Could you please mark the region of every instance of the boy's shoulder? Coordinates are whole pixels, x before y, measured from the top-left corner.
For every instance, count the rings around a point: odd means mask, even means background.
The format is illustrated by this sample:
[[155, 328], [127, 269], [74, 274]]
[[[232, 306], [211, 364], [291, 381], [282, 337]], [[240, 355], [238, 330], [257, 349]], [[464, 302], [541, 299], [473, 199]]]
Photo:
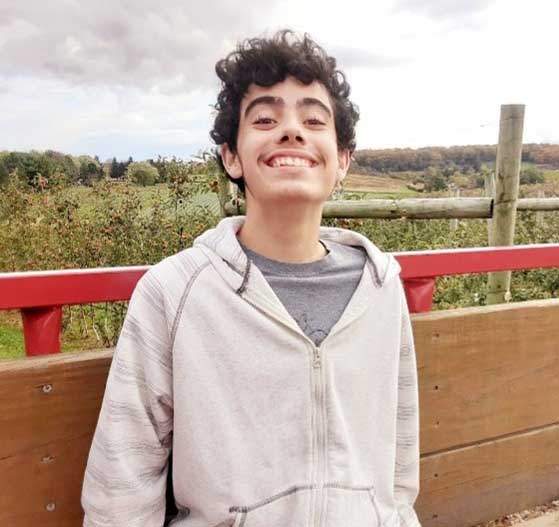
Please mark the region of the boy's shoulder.
[[202, 270], [210, 263], [208, 259], [199, 248], [189, 247], [164, 258], [156, 264], [152, 265], [142, 277], [138, 283], [150, 283], [159, 290], [159, 294], [164, 297], [180, 297], [188, 286], [189, 287]]

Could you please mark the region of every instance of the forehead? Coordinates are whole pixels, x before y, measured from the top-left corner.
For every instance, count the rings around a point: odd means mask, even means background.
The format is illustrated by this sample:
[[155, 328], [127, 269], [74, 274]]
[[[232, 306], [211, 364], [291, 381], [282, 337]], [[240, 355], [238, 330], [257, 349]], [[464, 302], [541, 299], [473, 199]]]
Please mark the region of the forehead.
[[282, 98], [287, 106], [295, 105], [297, 101], [306, 98], [315, 98], [319, 100], [324, 104], [332, 111], [332, 107], [328, 93], [324, 85], [317, 81], [314, 81], [307, 85], [292, 77], [288, 77], [283, 81], [268, 87], [259, 86], [252, 83], [241, 101], [241, 116], [249, 103], [255, 99], [262, 96], [270, 96]]

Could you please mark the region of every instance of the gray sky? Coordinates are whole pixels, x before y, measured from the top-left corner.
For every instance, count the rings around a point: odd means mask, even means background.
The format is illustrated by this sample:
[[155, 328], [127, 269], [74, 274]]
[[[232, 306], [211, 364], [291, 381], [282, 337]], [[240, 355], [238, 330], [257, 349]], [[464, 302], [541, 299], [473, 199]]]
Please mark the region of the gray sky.
[[559, 15], [559, 1], [546, 0], [391, 0], [372, 2], [348, 0], [329, 4], [316, 0], [244, 0], [219, 0], [204, 2], [129, 0], [2, 0], [0, 7], [0, 150], [53, 149], [69, 153], [141, 159], [162, 155], [186, 157], [213, 145], [208, 135], [218, 86], [213, 64], [233, 48], [238, 39], [269, 33], [284, 27], [307, 32], [337, 58], [352, 86], [352, 98], [362, 110], [357, 132], [357, 148], [410, 147], [439, 145], [496, 143], [500, 104], [526, 103], [525, 142], [559, 142], [559, 119], [556, 25]]

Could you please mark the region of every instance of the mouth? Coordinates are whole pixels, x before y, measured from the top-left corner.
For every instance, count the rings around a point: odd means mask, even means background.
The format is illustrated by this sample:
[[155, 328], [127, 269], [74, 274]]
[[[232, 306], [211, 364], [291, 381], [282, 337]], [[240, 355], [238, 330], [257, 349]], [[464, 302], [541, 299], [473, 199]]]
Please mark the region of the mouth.
[[298, 167], [313, 168], [319, 164], [313, 160], [306, 157], [294, 156], [281, 156], [277, 155], [279, 156], [274, 156], [265, 161], [266, 165], [273, 168]]

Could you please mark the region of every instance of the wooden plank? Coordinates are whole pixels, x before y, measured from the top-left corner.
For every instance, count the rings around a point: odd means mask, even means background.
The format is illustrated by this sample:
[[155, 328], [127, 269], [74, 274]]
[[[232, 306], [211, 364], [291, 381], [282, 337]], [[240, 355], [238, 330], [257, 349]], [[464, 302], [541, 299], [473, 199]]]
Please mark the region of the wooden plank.
[[0, 402], [2, 406], [0, 417], [0, 480], [3, 484], [0, 496], [0, 525], [55, 527], [76, 527], [81, 524], [83, 516], [80, 499], [84, 471], [104, 391], [113, 350], [73, 353], [0, 362]]
[[559, 299], [551, 299], [435, 312], [413, 315], [419, 381], [421, 449], [425, 454], [473, 443], [547, 425], [559, 421], [559, 355], [557, 345], [559, 341]]
[[2, 482], [9, 482], [9, 486], [3, 486], [0, 495], [0, 525], [16, 527], [30, 526], [53, 527], [74, 527], [81, 526], [83, 521], [83, 513], [80, 502], [83, 477], [94, 430], [88, 430], [82, 434], [76, 433], [68, 439], [58, 439], [8, 457], [0, 459], [0, 478]]
[[467, 527], [491, 520], [512, 512], [519, 511], [556, 498], [559, 492], [559, 423], [540, 429], [442, 453], [423, 456], [421, 460], [421, 470], [420, 495], [415, 505], [423, 527]]
[[73, 437], [77, 430], [80, 434], [95, 427], [101, 403], [99, 396], [104, 390], [112, 355], [112, 350], [59, 354], [43, 357], [34, 357], [0, 362], [0, 399], [2, 406], [0, 421], [1, 457], [11, 456], [30, 450], [39, 445]]

